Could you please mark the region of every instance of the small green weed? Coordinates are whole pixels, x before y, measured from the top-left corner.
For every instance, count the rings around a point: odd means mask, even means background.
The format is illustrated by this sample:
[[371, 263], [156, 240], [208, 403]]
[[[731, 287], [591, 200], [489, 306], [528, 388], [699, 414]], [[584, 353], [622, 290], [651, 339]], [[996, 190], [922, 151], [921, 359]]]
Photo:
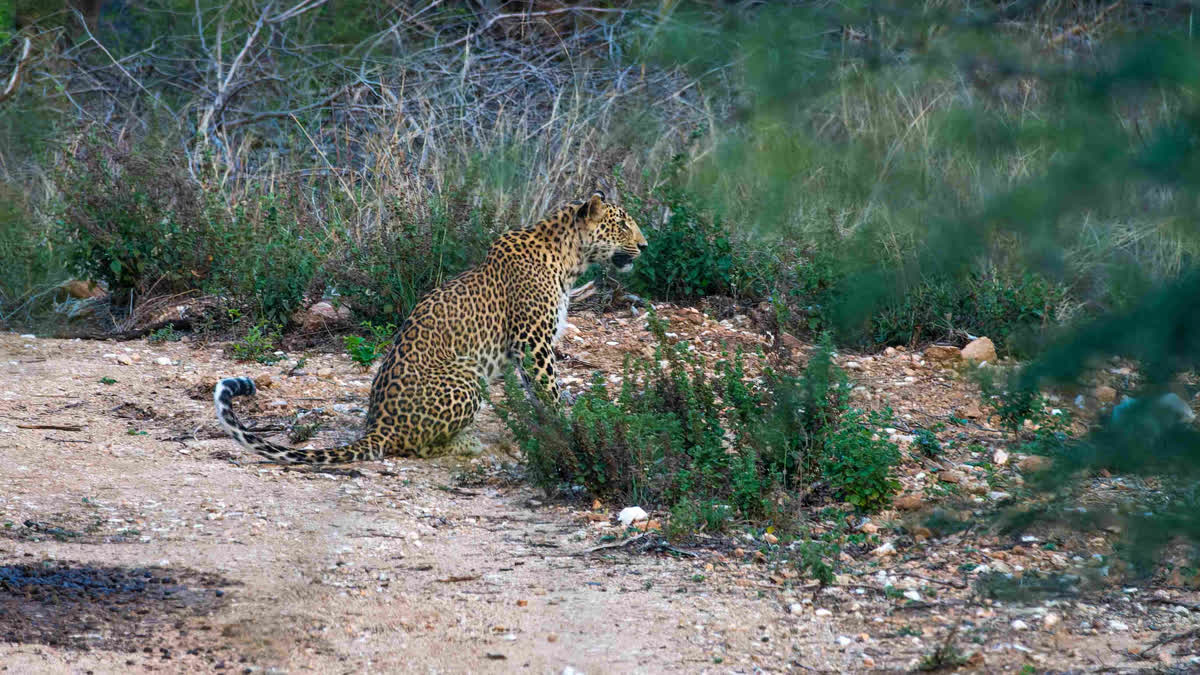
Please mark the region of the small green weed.
[[253, 326], [242, 339], [230, 345], [229, 350], [234, 359], [240, 361], [255, 361], [262, 364], [272, 364], [284, 358], [275, 353], [280, 336], [278, 328], [264, 322]]
[[942, 452], [942, 446], [934, 432], [928, 429], [921, 428], [916, 430], [914, 444], [926, 457], [933, 458], [939, 456]]
[[152, 332], [147, 337], [147, 342], [154, 344], [158, 344], [166, 342], [177, 342], [182, 339], [183, 334], [176, 331], [173, 326], [168, 325]]
[[369, 368], [374, 361], [391, 347], [396, 328], [395, 324], [378, 325], [368, 321], [364, 321], [360, 325], [369, 332], [369, 336], [349, 335], [344, 337], [344, 344], [347, 351], [353, 361], [364, 369]]
[[105, 385], [111, 385], [117, 383], [116, 379], [107, 376], [103, 377], [98, 382]]

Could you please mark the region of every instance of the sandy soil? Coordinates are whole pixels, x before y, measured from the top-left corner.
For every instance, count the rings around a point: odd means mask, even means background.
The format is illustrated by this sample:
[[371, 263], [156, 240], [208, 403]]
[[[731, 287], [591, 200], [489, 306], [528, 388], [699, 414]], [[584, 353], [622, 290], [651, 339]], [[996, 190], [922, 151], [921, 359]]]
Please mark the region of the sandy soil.
[[[974, 596], [954, 564], [969, 546], [960, 539], [902, 543], [899, 559], [855, 552], [833, 589], [784, 575], [754, 552], [766, 546], [749, 534], [742, 551], [725, 546], [638, 550], [638, 545], [589, 550], [625, 533], [609, 519], [622, 505], [552, 505], [514, 477], [499, 425], [487, 409], [479, 424], [490, 454], [469, 464], [457, 460], [372, 462], [325, 473], [259, 464], [218, 433], [205, 387], [227, 374], [269, 375], [272, 381], [241, 414], [262, 426], [287, 424], [302, 410], [324, 425], [311, 442], [326, 445], [354, 435], [371, 377], [339, 355], [310, 355], [303, 367], [233, 363], [215, 347], [35, 339], [0, 333], [0, 663], [7, 672], [645, 672], [852, 672], [909, 670], [946, 639], [973, 656], [966, 669], [989, 671], [1175, 668], [1186, 673], [1198, 643], [1184, 639], [1157, 648], [1148, 660], [1134, 655], [1157, 640], [1200, 625], [1194, 590], [1113, 588], [1111, 594], [1010, 608]], [[646, 344], [628, 337], [636, 321], [579, 316], [563, 347], [571, 355], [565, 377], [582, 381], [593, 367], [613, 368], [623, 353]], [[762, 338], [700, 318], [692, 328], [752, 343]], [[957, 404], [952, 384], [935, 388], [941, 401], [923, 409], [942, 416]], [[919, 603], [883, 592], [884, 585], [917, 589]], [[1022, 551], [1009, 545], [993, 551], [1020, 568]], [[921, 365], [905, 361], [868, 390], [884, 393], [883, 379]], [[993, 554], [985, 542], [974, 542], [981, 556]], [[928, 580], [906, 585], [918, 572]], [[1028, 630], [1012, 627], [1022, 616]]]

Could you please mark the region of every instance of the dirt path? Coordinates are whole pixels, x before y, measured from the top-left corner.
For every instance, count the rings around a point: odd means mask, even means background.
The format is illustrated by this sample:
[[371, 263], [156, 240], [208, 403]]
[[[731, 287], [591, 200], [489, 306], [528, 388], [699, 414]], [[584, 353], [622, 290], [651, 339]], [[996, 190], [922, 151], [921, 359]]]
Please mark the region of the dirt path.
[[[245, 415], [261, 424], [278, 423], [297, 409], [322, 407], [326, 429], [311, 442], [327, 445], [353, 433], [370, 380], [341, 356], [312, 356], [302, 370], [232, 363], [215, 349], [166, 344], [59, 341], [0, 334], [0, 663], [10, 672], [258, 672], [746, 672], [907, 670], [966, 617], [976, 625], [1005, 626], [1015, 615], [958, 600], [895, 612], [893, 599], [847, 587], [822, 591], [801, 580], [780, 585], [752, 560], [703, 551], [699, 557], [655, 553], [632, 555], [616, 549], [580, 554], [616, 528], [570, 508], [545, 504], [519, 481], [470, 481], [472, 467], [448, 462], [373, 462], [326, 474], [258, 464], [218, 433], [205, 391], [216, 377], [237, 373], [273, 378]], [[1041, 667], [1142, 668], [1128, 650], [1194, 621], [1185, 609], [1157, 622], [1153, 632], [1054, 632], [1018, 637], [1002, 630], [980, 644], [989, 670], [1017, 671], [1035, 654]], [[485, 415], [480, 428], [497, 457], [481, 464], [503, 462], [494, 416]], [[909, 623], [928, 622], [928, 632], [897, 629]]]

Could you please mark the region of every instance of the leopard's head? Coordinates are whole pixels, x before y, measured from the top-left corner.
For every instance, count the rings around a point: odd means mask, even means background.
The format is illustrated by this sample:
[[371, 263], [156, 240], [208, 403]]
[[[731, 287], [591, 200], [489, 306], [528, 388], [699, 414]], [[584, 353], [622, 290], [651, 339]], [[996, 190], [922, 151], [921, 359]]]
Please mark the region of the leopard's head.
[[603, 192], [597, 191], [579, 206], [575, 219], [576, 226], [581, 228], [585, 260], [592, 263], [601, 263], [610, 261], [622, 272], [630, 272], [634, 260], [647, 248], [648, 244], [636, 222], [624, 209], [607, 201]]

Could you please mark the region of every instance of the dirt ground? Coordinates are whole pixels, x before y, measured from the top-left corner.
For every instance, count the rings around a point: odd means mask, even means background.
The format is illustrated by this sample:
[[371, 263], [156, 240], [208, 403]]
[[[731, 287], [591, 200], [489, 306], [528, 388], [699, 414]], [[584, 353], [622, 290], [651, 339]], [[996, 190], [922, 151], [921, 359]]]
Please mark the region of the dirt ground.
[[[554, 504], [520, 481], [499, 425], [488, 408], [478, 424], [489, 453], [476, 460], [370, 462], [323, 473], [261, 464], [220, 434], [208, 394], [216, 377], [242, 375], [271, 378], [252, 403], [238, 403], [242, 417], [266, 428], [322, 422], [311, 442], [319, 446], [349, 439], [362, 418], [370, 377], [341, 354], [313, 354], [268, 365], [235, 363], [214, 346], [40, 339], [8, 333], [0, 336], [0, 665], [7, 672], [487, 672], [592, 673], [905, 672], [943, 644], [961, 652], [964, 672], [1197, 672], [1200, 596], [1186, 580], [1154, 587], [1112, 587], [1012, 604], [981, 597], [970, 583], [980, 564], [999, 570], [1065, 569], [1107, 545], [1103, 538], [1058, 548], [973, 535], [912, 532], [906, 512], [890, 510], [860, 524], [870, 543], [845, 554], [837, 585], [823, 589], [775, 564], [769, 534], [746, 532], [738, 545], [672, 547], [650, 536], [619, 546], [630, 533], [611, 518], [624, 505]], [[901, 419], [974, 415], [965, 385], [905, 353], [855, 357], [849, 372], [864, 383], [858, 397], [896, 405]], [[567, 386], [579, 385], [596, 367], [616, 376], [622, 355], [645, 348], [638, 320], [624, 316], [576, 315], [563, 345]], [[703, 349], [726, 343], [763, 344], [764, 338], [737, 322], [720, 322], [681, 310], [671, 318], [676, 334]], [[902, 470], [906, 493], [936, 502], [935, 467], [912, 460]], [[970, 488], [979, 468], [960, 455], [963, 487]], [[986, 439], [986, 421], [971, 426]]]

